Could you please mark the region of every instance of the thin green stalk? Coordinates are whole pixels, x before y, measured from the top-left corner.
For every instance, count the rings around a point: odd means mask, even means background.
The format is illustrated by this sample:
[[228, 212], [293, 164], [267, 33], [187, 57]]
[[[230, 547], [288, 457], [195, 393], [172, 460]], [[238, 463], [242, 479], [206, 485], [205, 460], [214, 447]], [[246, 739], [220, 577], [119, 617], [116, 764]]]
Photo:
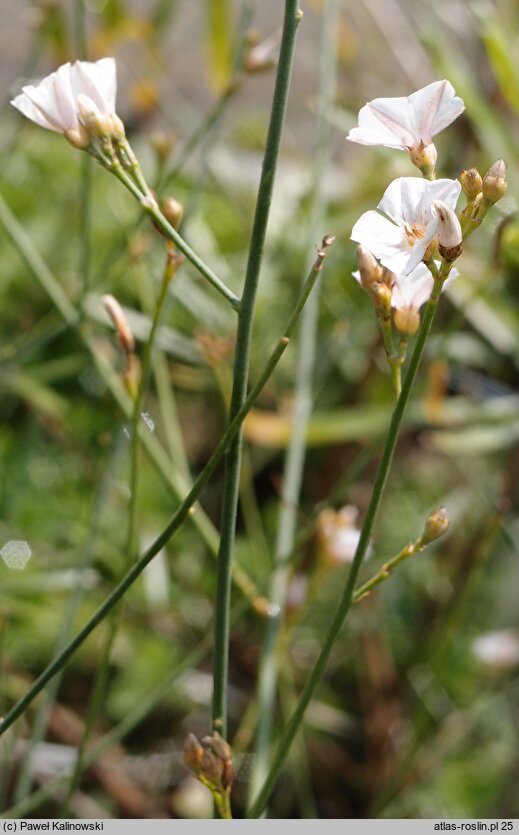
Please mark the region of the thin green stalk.
[[[177, 267], [174, 250], [168, 248], [167, 258], [150, 330], [145, 346], [140, 378], [133, 409], [130, 444], [130, 497], [127, 540], [125, 550], [125, 566], [129, 567], [135, 555], [138, 495], [140, 440], [139, 428], [145, 393], [149, 376], [156, 335], [168, 290]], [[89, 702], [75, 766], [63, 807], [65, 815], [71, 798], [79, 785], [85, 766], [84, 762], [88, 743], [105, 696], [112, 650], [122, 617], [122, 608], [113, 611], [108, 633], [101, 653], [92, 694]]]
[[168, 221], [160, 210], [144, 179], [140, 168], [127, 142], [124, 147], [125, 152], [128, 148], [128, 166], [132, 174], [128, 173], [114, 153], [112, 158], [97, 150], [91, 150], [92, 155], [102, 166], [116, 177], [130, 192], [137, 199], [145, 213], [149, 215], [155, 225], [164, 236], [176, 246], [199, 272], [231, 305], [236, 311], [240, 310], [240, 300], [193, 250]]
[[323, 676], [333, 647], [352, 604], [357, 578], [368, 547], [375, 519], [387, 480], [402, 420], [419, 366], [425, 345], [437, 307], [443, 283], [448, 273], [448, 266], [434, 282], [434, 288], [428, 303], [410, 360], [400, 396], [395, 406], [375, 480], [373, 490], [353, 562], [340, 601], [325, 638], [318, 658], [301, 694], [298, 706], [280, 738], [267, 779], [247, 814], [249, 818], [259, 817], [263, 811], [282, 768], [292, 742], [302, 722], [306, 710]]
[[[256, 206], [244, 287], [238, 322], [230, 416], [232, 423], [246, 401], [251, 336], [256, 295], [284, 121], [285, 117], [297, 28], [301, 15], [298, 9], [298, 0], [285, 0], [285, 12], [282, 38], [270, 119]], [[227, 729], [227, 691], [229, 620], [231, 577], [241, 465], [242, 433], [238, 432], [227, 451], [223, 495], [219, 557], [217, 565], [217, 583], [215, 605], [212, 720], [213, 728], [225, 738]]]
[[[55, 644], [55, 651], [58, 652], [66, 643], [72, 632], [74, 621], [85, 593], [85, 587], [82, 581], [84, 574], [92, 564], [94, 551], [94, 545], [99, 532], [102, 512], [106, 504], [107, 492], [111, 484], [112, 472], [116, 456], [119, 451], [116, 446], [111, 465], [107, 467], [97, 496], [90, 524], [89, 534], [83, 550], [78, 568], [78, 578], [74, 592], [68, 603], [59, 631], [59, 636]], [[61, 680], [61, 676], [57, 676], [36, 709], [32, 724], [29, 746], [18, 775], [14, 795], [14, 800], [19, 801], [26, 795], [30, 788], [33, 779], [32, 766], [33, 753], [38, 744], [43, 740], [46, 732], [49, 714], [57, 695]]]
[[[258, 716], [254, 765], [249, 790], [249, 800], [254, 799], [266, 778], [271, 745], [275, 696], [281, 659], [277, 651], [279, 632], [283, 617], [290, 572], [290, 561], [296, 536], [299, 501], [306, 453], [306, 432], [312, 409], [312, 392], [318, 328], [319, 296], [317, 285], [306, 306], [302, 317], [298, 342], [295, 402], [290, 443], [286, 453], [274, 561], [274, 569], [270, 585], [269, 598], [279, 613], [265, 624], [257, 686]], [[312, 191], [312, 207], [310, 221], [310, 234], [323, 225], [325, 212], [324, 195], [324, 174], [330, 157], [331, 133], [329, 118], [335, 96], [336, 82], [336, 24], [338, 13], [337, 0], [328, 0], [323, 11], [320, 57], [319, 105]]]
[[[75, 333], [81, 344], [88, 352], [98, 372], [124, 414], [131, 419], [133, 407], [132, 401], [122, 385], [119, 378], [97, 350], [84, 329], [80, 327], [80, 317], [22, 226], [17, 220], [0, 195], [0, 221], [12, 242], [36, 279], [47, 294], [67, 324]], [[190, 487], [185, 478], [171, 466], [171, 462], [154, 436], [140, 427], [143, 443], [150, 458], [178, 500], [187, 495]], [[233, 580], [257, 612], [264, 616], [267, 614], [267, 601], [259, 594], [256, 586], [243, 569], [236, 565], [233, 569]], [[218, 545], [218, 535], [212, 523], [201, 508], [197, 508], [192, 521], [212, 555], [216, 557]]]
[[98, 608], [85, 625], [39, 676], [28, 691], [11, 709], [0, 723], [0, 737], [12, 725], [50, 680], [61, 670], [99, 623], [101, 623], [154, 557], [168, 542], [172, 536], [189, 516], [196, 511], [195, 505], [203, 489], [208, 482], [241, 427], [242, 422], [266, 384], [286, 349], [308, 297], [320, 273], [326, 252], [321, 251], [290, 316], [284, 334], [274, 348], [260, 376], [240, 409], [238, 410], [208, 462], [166, 527], [142, 556], [131, 568], [109, 596]]

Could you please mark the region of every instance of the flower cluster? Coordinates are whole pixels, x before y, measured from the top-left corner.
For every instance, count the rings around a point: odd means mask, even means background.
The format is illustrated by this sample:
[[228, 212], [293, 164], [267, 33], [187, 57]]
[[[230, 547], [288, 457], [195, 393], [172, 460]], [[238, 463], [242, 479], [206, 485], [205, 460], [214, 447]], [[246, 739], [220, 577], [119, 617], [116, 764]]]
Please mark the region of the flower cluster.
[[109, 135], [124, 135], [124, 128], [121, 121], [115, 112], [116, 89], [117, 89], [115, 59], [108, 57], [95, 62], [77, 61], [73, 64], [67, 63], [41, 81], [37, 86], [31, 85], [24, 86], [21, 93], [12, 100], [11, 104], [39, 126], [62, 134], [74, 146], [83, 149], [89, 146], [94, 136]]
[[[461, 254], [464, 240], [481, 222], [487, 210], [502, 197], [506, 189], [506, 170], [503, 160], [496, 161], [483, 179], [475, 168], [462, 172], [459, 179], [436, 179], [437, 151], [431, 139], [463, 113], [464, 104], [447, 80], [435, 82], [405, 98], [381, 98], [371, 101], [359, 111], [359, 125], [348, 133], [347, 140], [367, 145], [379, 145], [408, 151], [411, 160], [422, 172], [423, 177], [400, 177], [389, 185], [376, 209], [365, 212], [352, 227], [351, 239], [359, 244], [357, 252], [359, 269], [354, 275], [371, 297], [381, 326], [388, 361], [394, 372], [395, 392], [399, 392], [400, 366], [404, 363], [407, 338], [418, 330], [420, 323], [419, 309], [431, 296], [436, 286], [438, 294], [458, 273], [453, 264]], [[401, 337], [400, 349], [395, 353], [391, 320]], [[456, 209], [462, 189], [468, 202], [458, 217]]]

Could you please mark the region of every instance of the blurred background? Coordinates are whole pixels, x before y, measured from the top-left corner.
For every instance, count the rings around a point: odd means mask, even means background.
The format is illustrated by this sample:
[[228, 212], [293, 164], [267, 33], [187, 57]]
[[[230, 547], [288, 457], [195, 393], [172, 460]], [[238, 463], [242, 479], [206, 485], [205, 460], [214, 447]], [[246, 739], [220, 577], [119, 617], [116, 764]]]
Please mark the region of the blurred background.
[[[272, 817], [517, 817], [519, 670], [518, 558], [519, 396], [519, 225], [515, 212], [519, 165], [518, 7], [513, 1], [415, 3], [404, 0], [303, 0], [291, 95], [257, 306], [251, 373], [253, 381], [283, 328], [317, 245], [327, 231], [337, 236], [322, 278], [313, 404], [287, 611], [282, 628], [282, 667], [274, 714], [274, 735], [283, 726], [314, 661], [349, 566], [332, 554], [333, 526], [355, 526], [355, 513], [332, 514], [347, 505], [363, 518], [392, 402], [391, 385], [371, 301], [351, 277], [356, 257], [349, 230], [362, 212], [376, 205], [392, 178], [415, 174], [405, 153], [350, 144], [344, 138], [365, 101], [381, 96], [406, 95], [437, 79], [448, 78], [467, 106], [465, 114], [437, 138], [439, 176], [453, 177], [474, 165], [483, 173], [501, 156], [508, 164], [509, 190], [465, 248], [458, 278], [445, 293], [404, 427], [363, 580], [420, 534], [429, 511], [445, 504], [451, 523], [447, 536], [407, 563], [351, 614], [271, 802]], [[99, 297], [112, 292], [124, 306], [139, 344], [146, 336], [164, 264], [164, 242], [115, 180], [56, 135], [28, 123], [8, 104], [22, 84], [42, 77], [67, 60], [117, 57], [119, 112], [150, 184], [184, 204], [183, 236], [238, 295], [241, 291], [273, 84], [283, 3], [264, 0], [84, 0], [2, 1], [0, 76], [3, 80], [0, 183], [0, 664], [0, 712], [4, 713], [108, 594], [125, 570], [129, 459], [128, 420], [114, 394], [124, 364]], [[203, 515], [184, 526], [126, 596], [90, 736], [98, 751], [67, 793], [109, 629], [102, 624], [43, 695], [0, 742], [0, 806], [6, 816], [210, 817], [210, 795], [186, 772], [180, 755], [185, 734], [209, 732], [215, 552], [222, 486], [220, 469], [202, 497]], [[231, 383], [235, 316], [186, 262], [175, 278], [163, 317], [146, 404], [138, 527], [141, 550], [163, 529], [193, 475], [200, 471], [224, 430]], [[257, 671], [265, 620], [259, 600], [268, 593], [279, 512], [284, 454], [290, 437], [297, 349], [291, 346], [245, 424], [246, 444], [236, 559], [250, 586], [235, 585], [232, 614], [230, 732], [238, 773], [232, 799], [236, 816], [243, 814], [253, 764]], [[319, 179], [326, 211], [322, 227], [312, 227], [316, 162], [325, 141], [327, 164]], [[47, 270], [80, 314], [77, 329], [63, 323]], [[337, 54], [324, 86], [333, 102], [318, 130], [323, 55]]]

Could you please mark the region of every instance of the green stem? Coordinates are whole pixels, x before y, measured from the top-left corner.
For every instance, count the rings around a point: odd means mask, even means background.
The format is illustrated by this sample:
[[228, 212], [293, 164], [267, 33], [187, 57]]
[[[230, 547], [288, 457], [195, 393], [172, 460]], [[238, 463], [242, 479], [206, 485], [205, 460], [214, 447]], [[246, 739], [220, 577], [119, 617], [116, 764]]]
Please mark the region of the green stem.
[[[0, 196], [0, 221], [12, 242], [40, 285], [50, 298], [65, 322], [75, 333], [81, 344], [88, 352], [97, 370], [123, 413], [130, 419], [133, 411], [133, 403], [118, 378], [80, 326], [80, 317], [24, 229]], [[151, 460], [174, 494], [179, 501], [188, 494], [190, 486], [182, 475], [172, 467], [170, 460], [155, 437], [140, 427], [143, 443]], [[244, 570], [236, 564], [233, 569], [233, 580], [257, 612], [263, 616], [268, 615], [268, 605], [266, 599], [259, 594], [256, 586]], [[202, 509], [198, 508], [192, 521], [212, 555], [216, 557], [218, 545], [218, 537], [213, 525]]]
[[[250, 347], [255, 301], [276, 171], [282, 132], [285, 117], [297, 28], [299, 23], [298, 0], [285, 0], [284, 25], [268, 132], [259, 187], [243, 293], [238, 324], [230, 415], [231, 421], [240, 411], [245, 400], [248, 380]], [[227, 453], [223, 494], [220, 547], [217, 568], [217, 583], [215, 605], [212, 722], [214, 727], [225, 739], [226, 731], [229, 617], [231, 578], [241, 464], [242, 436], [240, 431], [233, 440]]]
[[[306, 433], [312, 409], [312, 391], [318, 328], [319, 296], [317, 285], [306, 306], [302, 317], [298, 341], [298, 359], [294, 411], [292, 419], [291, 438], [285, 459], [274, 560], [274, 568], [269, 590], [269, 600], [278, 610], [278, 615], [265, 623], [257, 688], [258, 718], [254, 764], [249, 791], [251, 801], [256, 795], [268, 774], [268, 761], [271, 744], [275, 698], [281, 658], [279, 650], [279, 633], [282, 622], [290, 573], [290, 559], [293, 552], [296, 535], [299, 501], [306, 451]], [[312, 207], [310, 221], [310, 234], [323, 225], [325, 210], [323, 187], [330, 154], [331, 124], [329, 120], [336, 90], [336, 23], [338, 12], [336, 0], [328, 0], [323, 13], [320, 54], [319, 108], [317, 116], [316, 142], [312, 189]]]
[[126, 172], [118, 159], [108, 157], [102, 153], [94, 152], [94, 157], [123, 184], [138, 201], [143, 209], [152, 219], [155, 225], [169, 241], [173, 242], [176, 246], [199, 272], [231, 305], [236, 311], [240, 310], [240, 300], [193, 250], [162, 214], [143, 177], [137, 162], [132, 162], [131, 166], [133, 178]]
[[355, 590], [352, 597], [352, 602], [357, 603], [366, 598], [376, 586], [387, 580], [396, 567], [401, 563], [425, 548], [422, 537], [407, 545], [396, 555], [389, 560], [367, 581]]
[[[130, 499], [127, 540], [125, 550], [125, 566], [130, 565], [134, 558], [136, 535], [140, 440], [139, 427], [143, 402], [150, 369], [156, 334], [168, 289], [176, 267], [173, 252], [168, 252], [166, 264], [148, 338], [145, 346], [140, 379], [133, 409], [131, 433], [130, 470]], [[95, 678], [93, 689], [88, 706], [85, 721], [74, 770], [63, 806], [64, 814], [68, 814], [68, 807], [72, 796], [79, 785], [85, 766], [85, 759], [87, 748], [96, 720], [104, 701], [113, 645], [121, 622], [122, 608], [112, 612], [108, 633], [105, 639]]]
[[401, 424], [436, 310], [445, 274], [441, 273], [441, 277], [435, 280], [433, 291], [428, 303], [409, 364], [400, 396], [394, 409], [382, 455], [378, 468], [370, 501], [354, 559], [338, 606], [327, 633], [319, 656], [303, 690], [297, 707], [278, 743], [269, 774], [257, 798], [248, 811], [247, 817], [254, 818], [259, 817], [266, 805], [294, 738], [302, 722], [306, 710], [318, 686], [326, 668], [332, 649], [352, 604], [356, 581], [367, 550], [376, 516], [388, 476]]
[[203, 489], [211, 477], [239, 430], [244, 419], [264, 387], [284, 353], [308, 297], [320, 273], [325, 255], [323, 250], [318, 257], [288, 321], [284, 334], [272, 352], [263, 371], [241, 407], [231, 421], [220, 442], [191, 489], [164, 530], [135, 564], [77, 634], [39, 676], [28, 691], [11, 709], [0, 723], [0, 737], [12, 725], [50, 680], [61, 670], [99, 623], [103, 620], [143, 571], [153, 558], [166, 544], [186, 519], [195, 511], [195, 505]]

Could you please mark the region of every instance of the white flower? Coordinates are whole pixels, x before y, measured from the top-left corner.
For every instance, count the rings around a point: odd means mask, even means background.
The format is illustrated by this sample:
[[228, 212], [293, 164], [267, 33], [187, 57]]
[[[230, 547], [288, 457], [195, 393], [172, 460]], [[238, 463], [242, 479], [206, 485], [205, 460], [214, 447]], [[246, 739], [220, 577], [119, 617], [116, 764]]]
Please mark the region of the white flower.
[[89, 130], [85, 130], [85, 114], [93, 114], [98, 117], [110, 119], [115, 116], [116, 81], [116, 66], [114, 58], [104, 58], [94, 63], [81, 61], [64, 64], [56, 71], [42, 80], [38, 85], [28, 85], [22, 88], [22, 92], [12, 100], [11, 104], [19, 110], [28, 118], [44, 128], [61, 133], [74, 144], [85, 148], [89, 143]]
[[447, 80], [432, 83], [407, 97], [378, 98], [366, 104], [358, 114], [359, 126], [349, 131], [347, 139], [364, 145], [377, 145], [406, 150], [425, 148], [430, 145], [434, 136], [454, 121], [464, 111], [464, 101], [456, 96], [453, 87]]
[[409, 275], [422, 260], [430, 243], [439, 234], [440, 220], [432, 205], [436, 201], [440, 200], [450, 209], [454, 210], [462, 187], [458, 180], [442, 179], [431, 181], [416, 177], [403, 177], [391, 182], [377, 208], [379, 212], [371, 210], [361, 216], [352, 229], [351, 239], [361, 244], [371, 251], [386, 267], [398, 274]]

